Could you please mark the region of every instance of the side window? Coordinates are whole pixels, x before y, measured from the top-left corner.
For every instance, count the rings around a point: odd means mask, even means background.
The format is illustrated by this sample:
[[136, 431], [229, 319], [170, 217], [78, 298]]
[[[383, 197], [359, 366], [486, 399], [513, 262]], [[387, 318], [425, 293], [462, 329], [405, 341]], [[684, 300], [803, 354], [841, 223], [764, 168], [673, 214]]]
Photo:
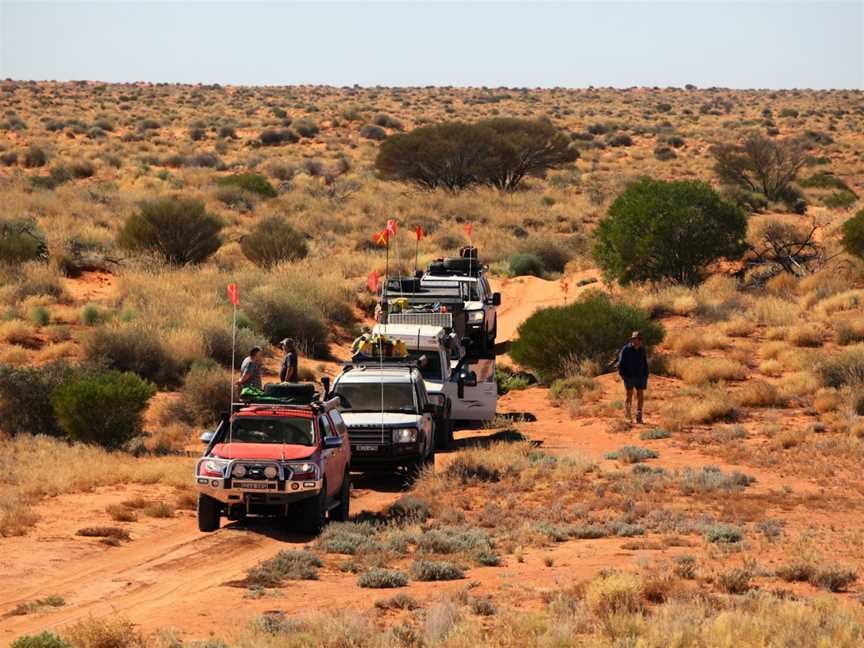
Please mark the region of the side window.
[[488, 282], [487, 278], [485, 276], [481, 276], [480, 281], [481, 284], [482, 298], [486, 298], [491, 297], [491, 287]]
[[321, 433], [322, 438], [327, 437], [333, 436], [332, 426], [327, 416], [321, 416], [319, 419], [319, 425]]
[[415, 389], [417, 395], [418, 409], [422, 411], [423, 408], [426, 404], [426, 393], [422, 386], [422, 384], [418, 381], [414, 383]]
[[332, 410], [330, 413], [331, 420], [335, 427], [337, 431], [341, 436], [345, 436], [347, 433], [347, 428], [345, 424], [343, 419], [338, 411]]

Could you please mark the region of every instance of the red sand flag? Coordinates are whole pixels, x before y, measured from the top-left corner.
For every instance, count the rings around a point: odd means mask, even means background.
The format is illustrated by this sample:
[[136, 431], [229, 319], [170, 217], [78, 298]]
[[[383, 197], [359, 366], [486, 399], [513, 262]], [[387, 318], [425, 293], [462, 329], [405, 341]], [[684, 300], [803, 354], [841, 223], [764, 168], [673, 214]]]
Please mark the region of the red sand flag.
[[465, 231], [470, 241], [472, 239], [473, 235], [473, 223], [467, 223], [465, 226]]
[[373, 240], [377, 245], [386, 246], [388, 245], [389, 237], [386, 229], [379, 232], [376, 232], [373, 236]]
[[379, 289], [379, 279], [380, 277], [378, 272], [373, 270], [368, 276], [367, 281], [367, 287], [369, 291], [373, 294], [377, 294]]
[[385, 230], [389, 236], [395, 236], [397, 231], [397, 223], [395, 219], [389, 219], [386, 224]]
[[227, 286], [227, 293], [231, 302], [235, 306], [237, 306], [239, 302], [239, 293], [237, 285], [232, 283]]
[[418, 225], [415, 230], [416, 240], [419, 241], [423, 239], [425, 234], [423, 229], [421, 225]]

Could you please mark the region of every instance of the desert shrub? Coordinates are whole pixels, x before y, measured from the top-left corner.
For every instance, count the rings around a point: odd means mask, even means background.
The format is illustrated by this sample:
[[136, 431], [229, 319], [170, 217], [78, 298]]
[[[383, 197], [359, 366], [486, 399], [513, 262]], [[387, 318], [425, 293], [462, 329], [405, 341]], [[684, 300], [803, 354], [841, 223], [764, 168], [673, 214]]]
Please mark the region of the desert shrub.
[[359, 132], [360, 136], [366, 139], [377, 141], [382, 141], [388, 138], [387, 132], [382, 127], [372, 124], [367, 124], [362, 126]]
[[360, 575], [358, 579], [358, 586], [365, 588], [374, 588], [379, 589], [405, 587], [408, 583], [408, 577], [401, 571], [392, 569], [380, 568], [373, 568]]
[[864, 259], [864, 209], [858, 211], [855, 215], [844, 222], [842, 228], [842, 245], [846, 252], [854, 256]]
[[816, 173], [808, 178], [799, 180], [798, 183], [801, 187], [808, 188], [835, 189], [852, 193], [852, 190], [845, 181], [828, 171], [822, 171]]
[[800, 142], [792, 140], [775, 140], [755, 135], [749, 137], [739, 144], [725, 144], [712, 147], [711, 153], [715, 160], [715, 170], [722, 183], [737, 186], [748, 191], [761, 193], [772, 201], [787, 199], [790, 185], [796, 178], [806, 159], [806, 151]]
[[570, 305], [539, 309], [519, 326], [517, 339], [511, 347], [511, 356], [519, 363], [533, 370], [545, 380], [550, 380], [560, 376], [568, 365], [577, 361], [594, 360], [602, 366], [608, 365], [614, 358], [616, 353], [634, 330], [640, 330], [646, 343], [649, 347], [661, 342], [665, 334], [663, 327], [658, 323], [650, 321], [641, 310], [614, 301], [604, 294], [593, 293]]
[[0, 220], [0, 263], [9, 264], [19, 264], [24, 262], [44, 258], [48, 255], [44, 237], [34, 222], [23, 220]]
[[391, 518], [402, 521], [410, 521], [425, 522], [432, 514], [431, 508], [429, 504], [425, 499], [409, 494], [405, 494], [398, 499], [388, 508], [388, 514]]
[[155, 392], [154, 387], [133, 374], [108, 371], [99, 373], [93, 372], [76, 378], [60, 386], [54, 393], [51, 400], [53, 408], [62, 429], [72, 440], [99, 445], [108, 449], [118, 449], [141, 433], [142, 414], [150, 398]]
[[289, 224], [286, 219], [280, 216], [271, 216], [261, 220], [248, 234], [241, 239], [241, 248], [244, 254], [250, 261], [263, 268], [269, 268], [283, 261], [295, 261], [306, 257], [308, 250], [304, 235]]
[[745, 383], [742, 388], [737, 394], [738, 403], [743, 406], [750, 407], [776, 407], [785, 405], [785, 400], [776, 386], [763, 380], [752, 380]]
[[521, 276], [530, 275], [540, 277], [544, 276], [544, 265], [542, 260], [537, 255], [525, 253], [518, 253], [511, 256], [508, 261], [510, 274], [514, 276]]
[[221, 126], [218, 131], [218, 137], [222, 139], [235, 139], [237, 136], [234, 128], [230, 126]]
[[379, 113], [374, 116], [372, 120], [375, 125], [385, 128], [388, 128], [396, 130], [402, 130], [403, 126], [402, 122], [395, 118], [385, 113]]
[[711, 543], [735, 543], [740, 542], [743, 538], [743, 531], [738, 527], [724, 523], [720, 523], [706, 527], [704, 534], [706, 540]]
[[224, 187], [227, 186], [236, 187], [265, 198], [277, 197], [278, 193], [276, 190], [264, 176], [256, 173], [239, 173], [217, 179], [217, 184]]
[[311, 138], [316, 136], [320, 131], [318, 125], [313, 121], [307, 118], [296, 120], [292, 125], [295, 131], [302, 137]]
[[284, 291], [260, 291], [252, 294], [244, 310], [255, 326], [270, 342], [274, 344], [287, 337], [291, 337], [299, 341], [301, 347], [314, 357], [323, 358], [329, 354], [328, 339], [328, 329], [316, 313]]
[[543, 265], [544, 270], [550, 272], [563, 272], [567, 263], [573, 257], [573, 250], [571, 249], [557, 237], [539, 237], [535, 236], [528, 239], [520, 245], [520, 252], [531, 254], [540, 258]]
[[837, 388], [847, 385], [864, 383], [864, 345], [858, 345], [848, 348], [838, 353], [826, 356], [816, 365], [816, 370], [825, 386]]
[[227, 207], [242, 213], [248, 213], [254, 210], [255, 204], [252, 194], [235, 186], [218, 187], [215, 194], [216, 198]]
[[80, 179], [92, 177], [95, 173], [95, 168], [93, 164], [86, 160], [79, 160], [79, 161], [72, 163], [69, 168], [72, 177]]
[[328, 525], [319, 538], [317, 544], [324, 552], [350, 555], [356, 555], [370, 550], [377, 551], [381, 549], [381, 545], [372, 538], [372, 529], [369, 524], [355, 523], [340, 523]]
[[266, 146], [276, 146], [288, 143], [295, 143], [299, 141], [300, 137], [293, 129], [269, 129], [261, 132], [259, 136], [260, 142]]
[[601, 220], [595, 232], [594, 258], [607, 277], [625, 283], [644, 280], [672, 279], [695, 284], [707, 264], [721, 258], [737, 259], [744, 253], [747, 223], [746, 215], [741, 208], [725, 201], [706, 183], [695, 181], [668, 182], [643, 178], [630, 184], [611, 206], [606, 217]]
[[145, 648], [148, 644], [134, 624], [129, 620], [115, 617], [95, 618], [91, 617], [68, 627], [64, 631], [64, 635], [75, 648]]
[[686, 495], [710, 493], [720, 490], [729, 492], [741, 490], [756, 481], [752, 476], [736, 471], [727, 474], [715, 466], [707, 466], [697, 470], [686, 468], [678, 477], [679, 487], [682, 493]]
[[85, 357], [94, 364], [104, 364], [107, 368], [123, 372], [133, 372], [144, 378], [161, 386], [173, 386], [179, 383], [186, 367], [164, 347], [159, 335], [156, 331], [133, 326], [127, 326], [116, 328], [101, 327], [87, 333], [82, 339], [82, 345]]
[[578, 400], [586, 392], [594, 390], [597, 385], [593, 378], [583, 375], [572, 375], [566, 377], [557, 379], [553, 381], [550, 387], [549, 395], [552, 400], [559, 403]]
[[671, 370], [673, 374], [679, 376], [686, 384], [698, 385], [721, 380], [744, 380], [747, 375], [747, 368], [737, 361], [725, 358], [694, 357], [677, 359], [671, 364]]
[[193, 141], [200, 141], [206, 139], [206, 131], [202, 128], [192, 128], [189, 132], [190, 139]]
[[64, 433], [54, 414], [51, 402], [52, 394], [64, 383], [71, 379], [75, 374], [75, 370], [64, 363], [53, 363], [40, 367], [26, 367], [0, 366], [0, 426], [6, 434], [12, 436], [23, 433], [60, 436]]
[[614, 135], [608, 138], [606, 143], [610, 146], [615, 147], [628, 147], [633, 145], [633, 139], [628, 135], [623, 133]]
[[44, 150], [37, 146], [30, 146], [25, 152], [23, 160], [23, 165], [27, 168], [36, 168], [44, 166], [47, 163], [48, 157]]
[[399, 593], [387, 599], [382, 599], [375, 602], [375, 607], [379, 609], [390, 610], [394, 609], [399, 610], [414, 610], [419, 608], [420, 606], [416, 599], [409, 595], [403, 593]]
[[273, 558], [263, 561], [256, 566], [247, 571], [246, 584], [250, 586], [269, 587], [278, 587], [286, 580], [318, 580], [318, 574], [317, 569], [322, 566], [321, 560], [313, 553], [307, 550], [281, 550]]
[[675, 152], [671, 147], [667, 146], [659, 146], [654, 149], [653, 155], [656, 159], [662, 161], [666, 161], [671, 160], [677, 158], [677, 154]]
[[[225, 326], [207, 326], [202, 331], [203, 345], [206, 356], [224, 367], [230, 367], [232, 363], [232, 333], [230, 327], [227, 323]], [[235, 366], [239, 367], [248, 350], [255, 346], [264, 347], [265, 340], [246, 327], [238, 327], [235, 347], [233, 351], [233, 362]]]
[[543, 175], [547, 170], [559, 167], [577, 159], [578, 151], [570, 146], [570, 139], [548, 121], [507, 118], [494, 118], [471, 124], [459, 122], [452, 122], [419, 127], [408, 133], [388, 137], [380, 146], [375, 165], [383, 178], [414, 183], [429, 189], [440, 187], [455, 191], [477, 184], [487, 184], [506, 191], [515, 191], [527, 175]]
[[856, 195], [850, 191], [836, 191], [823, 198], [822, 199], [823, 204], [830, 209], [836, 209], [847, 210], [854, 206], [858, 199]]
[[156, 253], [169, 263], [179, 265], [202, 262], [211, 256], [221, 245], [220, 232], [223, 226], [218, 218], [206, 212], [203, 202], [194, 199], [174, 198], [162, 198], [143, 203], [139, 211], [128, 218], [120, 233], [118, 242], [122, 247], [132, 250], [142, 250]]
[[0, 154], [0, 163], [4, 166], [12, 166], [16, 164], [18, 160], [18, 153], [15, 151], [3, 152], [5, 153]]
[[618, 450], [606, 454], [606, 459], [618, 460], [625, 464], [632, 464], [659, 457], [657, 452], [648, 448], [633, 446], [624, 446]]
[[218, 420], [222, 412], [227, 411], [231, 390], [231, 383], [230, 378], [222, 368], [213, 366], [199, 365], [192, 367], [186, 376], [181, 391], [184, 403], [196, 422], [201, 425], [207, 425]]
[[411, 567], [411, 575], [414, 580], [421, 581], [438, 581], [455, 580], [464, 578], [464, 573], [462, 569], [454, 563], [447, 561], [434, 561], [422, 560], [415, 560]]
[[665, 429], [661, 427], [657, 427], [650, 430], [647, 430], [640, 433], [640, 439], [645, 440], [656, 440], [663, 439], [671, 437], [670, 432]]
[[716, 578], [716, 583], [721, 590], [729, 594], [743, 594], [751, 589], [751, 580], [753, 575], [750, 569], [733, 567], [718, 574]]
[[846, 587], [857, 580], [857, 575], [854, 569], [835, 565], [822, 566], [803, 560], [799, 560], [780, 567], [775, 570], [775, 574], [780, 578], [789, 582], [808, 582], [815, 587], [820, 587], [833, 592], [845, 591]]
[[634, 613], [639, 612], [642, 608], [642, 582], [638, 575], [630, 572], [613, 572], [613, 573], [601, 576], [590, 582], [585, 589], [585, 603], [593, 614], [603, 619], [619, 614]]
[[24, 635], [16, 639], [10, 644], [10, 648], [72, 648], [72, 645], [60, 637], [47, 631], [44, 631], [36, 635]]

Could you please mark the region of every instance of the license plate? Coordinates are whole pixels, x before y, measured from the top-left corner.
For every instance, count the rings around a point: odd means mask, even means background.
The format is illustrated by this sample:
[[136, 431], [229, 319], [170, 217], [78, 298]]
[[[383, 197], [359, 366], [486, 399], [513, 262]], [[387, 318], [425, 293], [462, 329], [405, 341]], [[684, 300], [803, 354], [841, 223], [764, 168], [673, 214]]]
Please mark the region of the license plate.
[[276, 488], [276, 484], [271, 482], [260, 482], [238, 481], [233, 481], [233, 488], [255, 490], [270, 490]]
[[373, 445], [358, 445], [353, 448], [357, 451], [362, 452], [374, 452], [379, 450], [379, 446]]

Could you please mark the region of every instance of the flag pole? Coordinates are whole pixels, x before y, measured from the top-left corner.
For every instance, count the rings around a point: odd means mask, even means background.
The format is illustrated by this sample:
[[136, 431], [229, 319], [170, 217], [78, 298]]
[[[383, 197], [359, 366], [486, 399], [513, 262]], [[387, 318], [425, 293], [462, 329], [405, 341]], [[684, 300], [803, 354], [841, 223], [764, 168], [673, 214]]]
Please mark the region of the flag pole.
[[419, 233], [415, 233], [415, 255], [414, 272], [414, 276], [416, 279], [418, 263], [419, 245], [419, 239], [420, 241]]
[[237, 318], [237, 298], [232, 298], [233, 309], [232, 328], [232, 343], [231, 370], [229, 408], [228, 412], [229, 416], [229, 454], [231, 451], [231, 446], [233, 435], [233, 418], [232, 414], [233, 404], [233, 397], [236, 356], [236, 340]]

